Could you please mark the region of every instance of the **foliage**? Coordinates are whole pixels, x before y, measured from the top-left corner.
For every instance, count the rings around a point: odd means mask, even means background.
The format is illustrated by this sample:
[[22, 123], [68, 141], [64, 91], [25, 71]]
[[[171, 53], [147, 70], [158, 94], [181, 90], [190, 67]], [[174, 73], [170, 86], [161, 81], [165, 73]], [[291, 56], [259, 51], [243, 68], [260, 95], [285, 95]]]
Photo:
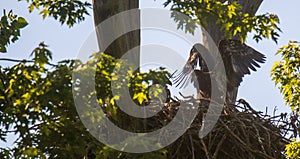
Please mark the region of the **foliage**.
[[[122, 94], [111, 94], [111, 83], [123, 79], [127, 82], [118, 83], [117, 88], [129, 88], [131, 96], [135, 102], [141, 105], [146, 105], [152, 99], [163, 93], [163, 89], [151, 86], [158, 83], [164, 86], [169, 83], [168, 79], [169, 73], [162, 68], [146, 72], [135, 72], [130, 69], [121, 72], [125, 74], [116, 74], [114, 70], [123, 70], [126, 64], [102, 53], [95, 53], [86, 64], [76, 60], [65, 60], [55, 64], [51, 64], [52, 55], [46, 44], [42, 43], [31, 53], [32, 59], [28, 61], [24, 60], [9, 68], [0, 68], [0, 140], [5, 142], [11, 133], [19, 137], [12, 148], [0, 147], [0, 158], [83, 158], [89, 156], [100, 158], [166, 158], [166, 150], [143, 154], [131, 154], [117, 151], [101, 144], [89, 133], [80, 120], [73, 101], [74, 97], [83, 95], [88, 100], [92, 94], [96, 94], [99, 105], [112, 120], [122, 125], [125, 121], [126, 126], [130, 125], [129, 121], [120, 116], [116, 102]], [[204, 25], [211, 19], [217, 20], [228, 39], [237, 35], [243, 42], [248, 32], [254, 32], [254, 39], [258, 41], [264, 38], [270, 38], [276, 41], [279, 35], [279, 18], [273, 14], [266, 14], [254, 16], [242, 12], [241, 6], [235, 2], [226, 4], [215, 0], [201, 0], [193, 1], [167, 0], [165, 5], [172, 5], [172, 10], [181, 12], [190, 17], [198, 23]], [[44, 18], [51, 16], [62, 24], [66, 24], [70, 27], [84, 20], [86, 15], [90, 15], [87, 10], [91, 4], [77, 0], [26, 0], [29, 4], [29, 12], [33, 12], [36, 8]], [[10, 12], [2, 17], [0, 23], [0, 52], [6, 52], [6, 47], [10, 42], [14, 42], [20, 37], [20, 29], [28, 25], [24, 18], [15, 16]], [[95, 81], [96, 92], [81, 92], [82, 94], [73, 94], [72, 89], [77, 79], [72, 79], [72, 73], [80, 73], [88, 68], [96, 72]], [[195, 27], [192, 22], [187, 19], [183, 19], [174, 12], [173, 16], [179, 23], [178, 27], [192, 33]], [[287, 156], [296, 154], [293, 146], [287, 146]]]
[[[126, 88], [130, 91], [131, 95], [136, 101], [139, 104], [141, 104], [149, 101], [151, 97], [150, 96], [149, 88], [154, 84], [159, 84], [163, 86], [167, 84], [171, 84], [169, 80], [170, 74], [163, 68], [154, 69], [147, 72], [134, 72], [130, 64], [125, 61], [127, 60], [117, 60], [111, 56], [107, 55], [103, 53], [94, 53], [91, 60], [87, 62], [88, 68], [93, 68], [93, 66], [96, 66], [95, 70], [96, 74], [95, 80], [96, 86], [100, 89], [97, 89], [97, 97], [99, 98], [99, 102], [103, 104], [113, 105], [115, 104], [114, 100], [118, 100], [120, 98], [120, 94], [112, 94], [112, 83], [118, 83], [116, 89], [116, 93], [120, 93], [121, 88]], [[157, 88], [157, 92], [153, 92], [157, 98], [162, 90], [158, 89]], [[88, 77], [90, 75], [83, 75], [84, 77]], [[105, 103], [105, 101], [109, 101], [109, 103]]]
[[9, 42], [14, 42], [18, 40], [20, 36], [20, 29], [24, 28], [28, 24], [26, 20], [22, 17], [18, 17], [18, 16], [13, 14], [12, 9], [7, 15], [5, 9], [4, 11], [4, 15], [1, 17], [0, 22], [0, 37], [1, 35], [0, 42], [0, 52], [2, 52], [2, 53], [7, 51], [6, 46], [11, 43]]
[[282, 47], [278, 50], [276, 54], [280, 54], [282, 56], [282, 60], [278, 62], [275, 62], [275, 63], [271, 71], [272, 80], [276, 83], [275, 84], [279, 86], [280, 91], [283, 95], [287, 105], [291, 107], [293, 111], [300, 113], [300, 43], [295, 41], [290, 41], [288, 45]]
[[[25, 0], [30, 4], [28, 8], [31, 13], [34, 9], [41, 10], [40, 13], [44, 19], [45, 17], [52, 16], [56, 20], [57, 20], [62, 24], [67, 24], [70, 28], [75, 24], [85, 20], [85, 15], [89, 15], [88, 10], [91, 6], [91, 4], [87, 2], [83, 2], [78, 0]], [[12, 9], [7, 15], [4, 9], [4, 14], [1, 18], [0, 23], [0, 33], [1, 37], [0, 42], [0, 52], [7, 52], [6, 46], [11, 43], [9, 42], [14, 42], [18, 40], [20, 36], [20, 29], [24, 28], [28, 24], [26, 20], [22, 17], [17, 17], [19, 16], [13, 14]], [[19, 0], [17, 1], [23, 1]]]
[[[105, 110], [107, 114], [117, 120], [117, 115], [114, 109], [105, 109], [104, 104], [108, 107], [117, 108], [114, 101], [118, 99], [110, 93], [110, 82], [119, 78], [124, 78], [131, 79], [132, 74], [128, 74], [121, 76], [112, 73], [115, 67], [123, 68], [122, 63], [109, 56], [102, 53], [97, 53], [92, 56], [91, 60], [84, 64], [75, 60], [67, 60], [63, 61], [58, 64], [50, 64], [51, 57], [51, 53], [46, 44], [42, 43], [32, 52], [32, 61], [23, 61], [9, 68], [0, 68], [0, 79], [0, 124], [2, 128], [0, 132], [0, 139], [5, 142], [9, 133], [13, 133], [19, 137], [15, 142], [15, 147], [11, 148], [1, 148], [0, 158], [76, 158], [90, 154], [101, 156], [112, 151], [106, 148], [91, 136], [81, 122], [78, 115], [74, 104], [72, 90], [73, 81], [72, 80], [72, 72], [90, 68], [96, 64], [97, 72], [96, 77], [98, 99], [103, 102], [100, 104]], [[147, 88], [144, 84], [153, 82], [152, 77], [160, 77], [155, 80], [162, 81], [161, 75], [167, 72], [153, 71], [149, 76], [142, 72], [142, 76], [149, 77], [144, 81], [133, 81], [134, 85], [132, 87], [136, 90], [144, 90], [138, 88]], [[119, 152], [114, 154], [129, 156], [137, 156], [134, 158], [140, 158], [144, 155], [138, 155]], [[150, 153], [149, 156], [154, 155], [161, 156], [160, 154]], [[137, 79], [143, 79], [139, 75], [135, 75]], [[87, 101], [89, 92], [82, 92], [86, 94]], [[138, 84], [140, 82], [144, 83], [142, 85]], [[134, 95], [138, 91], [133, 91]]]
[[300, 142], [297, 142], [296, 139], [294, 141], [286, 145], [286, 149], [285, 147], [287, 158], [294, 159], [298, 159], [300, 155]]
[[[20, 137], [15, 142], [17, 146], [10, 150], [10, 154], [2, 154], [1, 158], [12, 158], [12, 156], [16, 158], [45, 158], [45, 156], [51, 157], [66, 158], [80, 156], [84, 156], [86, 140], [90, 138], [78, 118], [75, 108], [73, 108], [73, 102], [71, 92], [71, 72], [72, 65], [68, 63], [57, 65], [53, 70], [42, 67], [50, 61], [36, 61], [37, 57], [42, 56], [50, 58], [47, 54], [50, 52], [47, 48], [41, 49], [39, 47], [35, 50], [41, 50], [33, 55], [34, 64], [30, 64], [25, 62], [21, 62], [10, 68], [1, 68], [1, 93], [1, 126], [5, 128], [2, 131], [4, 140], [6, 139], [5, 135], [11, 132]], [[58, 153], [63, 151], [65, 153]]]
[[[51, 64], [52, 54], [45, 43], [40, 43], [39, 46], [32, 51], [30, 60], [16, 60], [4, 58], [0, 59], [19, 63], [9, 68], [2, 68], [0, 65], [0, 140], [6, 142], [10, 135], [19, 136], [14, 142], [14, 147], [0, 147], [0, 158], [82, 158], [89, 156], [104, 157], [105, 155], [122, 157], [131, 158], [164, 158], [165, 154], [163, 151], [144, 154], [132, 154], [115, 151], [101, 144], [93, 137], [89, 133], [81, 122], [75, 108], [72, 91], [72, 73], [82, 70], [96, 67], [96, 84], [98, 101], [100, 105], [111, 118], [118, 122], [118, 109], [115, 101], [118, 100], [118, 95], [111, 94], [111, 82], [120, 78], [128, 79], [128, 83], [124, 85], [118, 83], [118, 87], [122, 86], [131, 88], [131, 94], [137, 103], [142, 104], [150, 100], [149, 90], [151, 83], [158, 83], [165, 84], [169, 82], [167, 77], [168, 73], [164, 69], [152, 70], [148, 73], [134, 73], [131, 69], [125, 74], [119, 75], [112, 72], [115, 68], [121, 69], [124, 63], [102, 53], [95, 53], [88, 62], [84, 64], [76, 60], [66, 60], [62, 61], [57, 64]], [[90, 4], [86, 2], [65, 0], [46, 1], [44, 0], [26, 0], [30, 3], [29, 10], [31, 12], [35, 9], [41, 10], [40, 13], [43, 17], [52, 16], [62, 24], [66, 24], [71, 27], [76, 23], [84, 20], [84, 16], [88, 14], [87, 10]], [[7, 16], [5, 13], [1, 20], [1, 35], [0, 39], [2, 52], [6, 52], [6, 47], [10, 42], [14, 42], [20, 37], [20, 29], [26, 26], [27, 22], [24, 18], [13, 15], [11, 10]], [[163, 90], [157, 89], [156, 96]], [[87, 100], [91, 97], [85, 94]]]
[[[288, 45], [282, 47], [278, 50], [276, 54], [280, 54], [282, 56], [282, 60], [278, 62], [275, 62], [271, 72], [272, 79], [279, 88], [281, 93], [282, 93], [287, 105], [289, 105], [291, 108], [293, 112], [300, 113], [300, 43], [296, 41], [290, 41]], [[294, 159], [299, 158], [300, 146], [299, 142], [295, 140], [286, 146], [286, 155], [290, 158]], [[293, 128], [297, 130], [297, 127]]]
[[[83, 2], [79, 0], [25, 0], [30, 4], [28, 8], [29, 8], [29, 12], [32, 12], [34, 9], [41, 10], [40, 13], [44, 19], [48, 16], [52, 16], [55, 20], [58, 20], [62, 24], [66, 23], [69, 27], [72, 27], [75, 23], [79, 23], [85, 19], [84, 15], [89, 15], [87, 8], [91, 7], [91, 4], [87, 2]], [[19, 0], [17, 1], [21, 1], [23, 0]]]
[[161, 103], [162, 102], [166, 99], [166, 95], [163, 95], [163, 91], [164, 87], [161, 88], [160, 86], [165, 86], [172, 83], [169, 81], [170, 75], [170, 73], [165, 70], [166, 69], [161, 67], [157, 69], [153, 69], [148, 72], [137, 72], [131, 77], [131, 81], [130, 86], [131, 93], [138, 104], [141, 104], [147, 102], [153, 98], [160, 98]]
[[[237, 36], [241, 41], [245, 41], [247, 33], [251, 32], [255, 35], [253, 37], [257, 42], [263, 38], [270, 38], [276, 42], [279, 36], [280, 28], [278, 27], [279, 19], [277, 15], [273, 14], [251, 15], [247, 13], [243, 13], [241, 5], [234, 1], [230, 3], [223, 3], [217, 0], [193, 0], [189, 1], [173, 0], [168, 0], [163, 4], [166, 6], [171, 4], [171, 10], [178, 12], [173, 12], [172, 16], [178, 23], [178, 28], [185, 28], [185, 31], [188, 32], [193, 33], [195, 28], [195, 22], [204, 26], [207, 26], [207, 22], [212, 20], [216, 20], [216, 23], [221, 25], [221, 28], [227, 38], [231, 38]], [[188, 17], [181, 16], [179, 15], [182, 13]]]

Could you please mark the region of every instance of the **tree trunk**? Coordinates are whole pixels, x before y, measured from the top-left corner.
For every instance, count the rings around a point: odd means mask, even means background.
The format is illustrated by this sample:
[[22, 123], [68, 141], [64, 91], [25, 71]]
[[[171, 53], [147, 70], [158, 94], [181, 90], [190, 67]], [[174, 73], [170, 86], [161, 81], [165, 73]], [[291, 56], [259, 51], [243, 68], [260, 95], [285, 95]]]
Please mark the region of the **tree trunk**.
[[[117, 58], [121, 58], [126, 52], [140, 45], [140, 13], [138, 9], [139, 5], [139, 0], [93, 0], [93, 4], [94, 20], [98, 41], [99, 48], [101, 52], [104, 52], [112, 56]], [[139, 65], [140, 54], [139, 49], [135, 49], [135, 53], [126, 58], [128, 58], [136, 64], [136, 66], [140, 66]], [[102, 24], [106, 22], [105, 20], [119, 13], [123, 12], [128, 10], [131, 10], [129, 13], [120, 14], [123, 16], [116, 16], [119, 18], [111, 19], [107, 25], [99, 25], [100, 23]], [[112, 41], [109, 39], [120, 32], [127, 33], [122, 35], [117, 35], [118, 39], [111, 39], [115, 41]], [[136, 28], [137, 30], [132, 31], [128, 32], [128, 28]], [[132, 11], [131, 9], [136, 9]]]
[[[169, 146], [168, 147], [168, 159], [180, 159], [184, 158], [187, 159], [210, 158], [214, 158], [214, 150], [206, 149], [208, 147], [203, 146], [204, 142], [211, 139], [209, 135], [208, 135], [202, 139], [198, 138], [198, 134], [201, 124], [202, 126], [202, 117], [200, 112], [193, 122], [192, 126], [188, 129], [186, 133]], [[221, 29], [221, 25], [216, 24], [216, 19], [210, 19], [210, 21], [207, 21], [207, 27], [202, 28], [203, 34], [203, 45], [209, 50], [214, 53], [215, 48], [212, 43], [218, 44], [220, 40], [224, 39], [224, 34]], [[244, 13], [249, 13], [250, 15], [254, 15], [258, 9], [262, 2], [262, 0], [237, 0], [240, 5], [242, 5]], [[235, 103], [237, 94], [238, 86], [231, 91], [227, 91], [227, 95], [226, 100], [227, 104], [231, 104]], [[229, 157], [220, 156], [217, 158], [227, 158]], [[211, 35], [210, 39], [207, 35]], [[228, 1], [234, 1], [230, 0]]]
[[[220, 40], [224, 39], [224, 34], [221, 29], [221, 25], [220, 24], [216, 24], [216, 19], [209, 19], [211, 20], [207, 22], [207, 27], [201, 29], [205, 29], [208, 34], [209, 35], [210, 35], [215, 44], [219, 45], [218, 44]], [[255, 15], [259, 7], [263, 1], [264, 0], [228, 0], [231, 1], [237, 1], [242, 7], [242, 9], [243, 13], [247, 13], [251, 15]], [[238, 86], [231, 91], [229, 92], [228, 90], [227, 94], [226, 101], [228, 104], [234, 104], [236, 100], [238, 90]], [[210, 46], [211, 42], [208, 41], [209, 38], [204, 34], [203, 37], [203, 43], [210, 51], [213, 47], [214, 46]]]
[[[98, 44], [100, 51], [119, 59], [121, 58], [127, 60], [136, 70], [134, 71], [138, 72], [140, 64], [140, 48], [134, 48], [140, 46], [140, 17], [139, 4], [139, 0], [93, 0], [93, 4], [94, 22], [97, 36]], [[131, 128], [129, 127], [133, 125], [139, 128], [143, 126], [136, 126], [136, 122], [129, 119], [124, 112], [120, 111], [118, 114], [118, 123], [120, 127]], [[127, 51], [131, 51], [130, 53]]]

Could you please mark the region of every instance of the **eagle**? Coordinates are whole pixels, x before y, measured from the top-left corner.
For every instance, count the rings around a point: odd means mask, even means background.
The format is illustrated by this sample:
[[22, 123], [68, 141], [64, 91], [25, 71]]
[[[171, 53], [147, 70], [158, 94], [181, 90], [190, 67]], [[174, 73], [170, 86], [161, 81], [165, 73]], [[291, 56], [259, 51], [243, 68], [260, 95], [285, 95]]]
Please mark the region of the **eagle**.
[[[186, 87], [190, 80], [194, 83], [195, 88], [199, 88], [197, 93], [200, 93], [202, 97], [206, 97], [206, 98], [210, 96], [211, 85], [210, 72], [207, 65], [205, 61], [201, 55], [200, 52], [204, 54], [204, 55], [208, 55], [206, 60], [209, 60], [210, 63], [212, 59], [210, 55], [208, 50], [202, 45], [198, 43], [196, 43], [192, 48], [190, 51], [190, 55], [188, 59], [181, 72], [173, 77], [173, 84], [177, 87], [181, 88]], [[200, 69], [200, 70], [196, 68], [199, 63]], [[177, 72], [173, 73], [174, 74]], [[195, 82], [198, 81], [200, 82]]]
[[[246, 74], [250, 74], [250, 70], [255, 71], [260, 67], [259, 63], [264, 63], [266, 57], [261, 53], [250, 47], [238, 40], [230, 39], [224, 39], [219, 42], [218, 47], [219, 52], [223, 61], [226, 73], [227, 91], [232, 91], [234, 88], [239, 86], [243, 78]], [[192, 48], [188, 59], [181, 72], [173, 77], [173, 82], [175, 86], [181, 88], [186, 87], [189, 82], [191, 81], [198, 85], [199, 89], [199, 93], [206, 98], [210, 98], [211, 86], [211, 82], [210, 84], [212, 74], [207, 65], [206, 62], [213, 62], [211, 61], [204, 61], [203, 55], [207, 56], [206, 60], [211, 60], [207, 54], [211, 55], [209, 52], [202, 44], [196, 43]], [[198, 64], [199, 64], [200, 69], [196, 69]], [[193, 74], [197, 77], [192, 79]], [[198, 83], [195, 82], [198, 81]]]

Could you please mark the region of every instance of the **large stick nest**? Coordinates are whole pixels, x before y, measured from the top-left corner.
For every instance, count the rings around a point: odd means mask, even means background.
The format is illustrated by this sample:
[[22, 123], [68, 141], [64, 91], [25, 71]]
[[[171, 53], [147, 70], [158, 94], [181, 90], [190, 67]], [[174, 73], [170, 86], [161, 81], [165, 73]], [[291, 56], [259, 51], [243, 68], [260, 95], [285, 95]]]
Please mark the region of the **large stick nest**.
[[179, 108], [180, 109], [194, 109], [199, 112], [188, 130], [178, 139], [174, 143], [167, 147], [168, 153], [168, 158], [173, 159], [219, 159], [237, 159], [241, 158], [254, 159], [267, 159], [272, 158], [276, 159], [285, 158], [284, 151], [285, 145], [290, 141], [285, 136], [289, 134], [288, 131], [289, 123], [285, 113], [277, 116], [270, 116], [254, 110], [246, 101], [240, 99], [240, 104], [231, 106], [225, 105], [221, 114], [216, 124], [210, 133], [203, 138], [199, 138], [198, 134], [201, 127], [208, 108], [207, 105], [209, 101], [202, 100], [200, 107], [184, 107], [184, 102], [180, 103], [175, 102], [167, 104], [160, 113], [158, 113], [154, 119], [147, 122], [147, 130], [153, 130], [162, 127], [172, 120]]

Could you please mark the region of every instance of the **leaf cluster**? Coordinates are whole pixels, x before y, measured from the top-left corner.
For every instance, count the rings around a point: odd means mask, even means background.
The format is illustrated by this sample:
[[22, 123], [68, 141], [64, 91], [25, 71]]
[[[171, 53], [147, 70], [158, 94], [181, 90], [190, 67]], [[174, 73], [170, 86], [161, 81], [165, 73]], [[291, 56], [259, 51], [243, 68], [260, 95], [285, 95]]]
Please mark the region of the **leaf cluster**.
[[8, 51], [7, 50], [6, 47], [12, 42], [14, 42], [18, 40], [20, 36], [20, 29], [21, 29], [28, 25], [27, 21], [22, 17], [18, 17], [18, 16], [13, 14], [12, 9], [7, 15], [5, 10], [3, 10], [3, 15], [0, 20], [0, 52], [4, 53]]
[[[290, 41], [287, 45], [282, 47], [278, 50], [276, 54], [280, 54], [282, 57], [281, 61], [275, 62], [271, 70], [271, 75], [272, 79], [279, 88], [280, 92], [282, 93], [287, 105], [291, 107], [292, 111], [298, 115], [300, 112], [300, 42], [294, 41]], [[288, 158], [294, 159], [299, 158], [300, 154], [300, 142], [295, 139], [294, 141], [286, 145], [285, 152]], [[295, 132], [298, 130], [298, 126], [296, 124], [293, 128]], [[298, 137], [295, 134], [294, 137]]]
[[[1, 127], [1, 140], [6, 141], [7, 135], [12, 134], [19, 137], [14, 142], [15, 147], [7, 148], [1, 148], [0, 158], [70, 158], [74, 158], [86, 154], [86, 150], [87, 140], [91, 138], [78, 118], [73, 102], [71, 77], [72, 62], [63, 62], [57, 65], [43, 65], [48, 63], [51, 58], [50, 52], [44, 44], [40, 44], [40, 46], [36, 48], [32, 59], [34, 63], [23, 61], [9, 68], [1, 68], [0, 77], [0, 113], [1, 118], [0, 123]], [[38, 57], [46, 57], [41, 61]]]
[[276, 54], [280, 54], [282, 56], [282, 60], [274, 63], [274, 66], [272, 67], [271, 74], [272, 79], [275, 83], [279, 87], [280, 91], [283, 95], [287, 105], [291, 107], [293, 111], [300, 113], [300, 43], [296, 41], [290, 41], [288, 45], [282, 47], [278, 50]]
[[[40, 10], [40, 13], [44, 19], [49, 16], [52, 16], [56, 20], [57, 20], [62, 24], [66, 24], [70, 27], [74, 26], [74, 24], [84, 21], [86, 15], [89, 15], [88, 8], [91, 8], [91, 4], [87, 2], [83, 2], [78, 0], [25, 0], [30, 4], [28, 8], [30, 13], [35, 9]], [[20, 36], [20, 30], [28, 25], [28, 23], [23, 17], [19, 17], [13, 13], [11, 9], [7, 15], [5, 10], [3, 10], [3, 15], [0, 20], [0, 52], [4, 53], [7, 52], [7, 47], [10, 43], [18, 40]], [[23, 1], [19, 0], [17, 1]]]
[[[133, 70], [133, 65], [126, 60], [118, 60], [106, 54], [97, 52], [92, 55], [90, 61], [83, 65], [79, 67], [80, 69], [76, 70], [76, 73], [83, 77], [82, 79], [87, 79], [92, 78], [94, 74], [95, 76], [96, 93], [100, 104], [106, 107], [115, 106], [116, 102], [115, 101], [120, 99], [124, 93], [124, 91], [129, 91], [131, 98], [137, 103], [135, 104], [144, 105], [152, 99], [150, 98], [162, 97], [163, 90], [167, 84], [171, 84], [169, 79], [170, 73], [163, 68], [153, 69], [148, 72], [141, 72]], [[78, 90], [87, 90], [83, 84], [84, 87], [78, 88]], [[81, 78], [79, 79], [77, 84], [80, 85]], [[155, 87], [155, 85], [160, 85], [163, 87]], [[112, 89], [115, 91], [112, 94]], [[92, 92], [87, 94], [93, 94]]]
[[[145, 156], [164, 156], [162, 153], [155, 152], [144, 155], [132, 154], [115, 151], [106, 147], [91, 136], [81, 121], [81, 116], [78, 115], [73, 99], [79, 96], [83, 96], [87, 106], [92, 106], [89, 102], [93, 94], [96, 94], [99, 104], [98, 109], [102, 108], [107, 115], [116, 122], [123, 122], [118, 114], [116, 102], [122, 94], [112, 94], [111, 89], [111, 83], [120, 79], [128, 79], [128, 82], [120, 82], [115, 86], [119, 88], [126, 87], [132, 92], [132, 97], [142, 93], [148, 98], [142, 99], [136, 99], [137, 102], [145, 103], [145, 101], [150, 99], [147, 87], [154, 83], [166, 83], [170, 81], [166, 78], [168, 73], [164, 69], [157, 70], [153, 70], [148, 73], [134, 73], [131, 69], [127, 69], [126, 73], [117, 74], [114, 70], [124, 70], [126, 63], [117, 60], [110, 56], [103, 53], [95, 53], [88, 62], [84, 63], [76, 60], [68, 60], [62, 61], [57, 64], [50, 64], [51, 53], [46, 44], [42, 43], [32, 52], [32, 59], [20, 61], [19, 63], [9, 68], [0, 68], [0, 139], [6, 143], [9, 133], [19, 137], [14, 142], [14, 146], [9, 148], [1, 147], [0, 158], [76, 158], [91, 155], [109, 158], [116, 155], [133, 158], [145, 158]], [[81, 81], [76, 79], [72, 79], [72, 73], [86, 73], [82, 76], [89, 80], [91, 76], [91, 69], [95, 71], [95, 92], [84, 91], [90, 84], [85, 85], [78, 87]], [[98, 118], [91, 119], [99, 112], [95, 111], [83, 115], [91, 120], [102, 120]], [[74, 92], [73, 87], [79, 88]]]
[[173, 0], [168, 0], [163, 4], [166, 6], [171, 5], [171, 10], [173, 10], [172, 16], [177, 23], [178, 21], [178, 28], [185, 29], [186, 32], [193, 33], [197, 24], [207, 27], [208, 21], [213, 21], [220, 26], [226, 38], [238, 37], [243, 43], [246, 38], [248, 33], [253, 33], [253, 37], [257, 42], [263, 38], [271, 39], [276, 42], [279, 36], [280, 28], [278, 27], [279, 19], [277, 15], [273, 14], [252, 15], [243, 12], [241, 5], [235, 1], [231, 2], [226, 1], [226, 3], [218, 0], [193, 0], [189, 1]]
[[300, 142], [296, 141], [296, 138], [294, 141], [286, 145], [285, 151], [286, 151], [287, 158], [291, 159], [295, 159], [299, 158], [300, 154]]
[[169, 79], [171, 75], [170, 74], [170, 73], [165, 70], [166, 69], [161, 67], [157, 69], [153, 69], [148, 72], [138, 72], [134, 74], [131, 78], [131, 81], [129, 86], [131, 91], [131, 94], [133, 94], [133, 99], [137, 101], [139, 105], [140, 104], [147, 103], [152, 99], [155, 98], [159, 98], [160, 102], [164, 102], [166, 98], [166, 92], [164, 92], [167, 85], [167, 84], [171, 85], [171, 83]]
[[[45, 17], [51, 16], [56, 20], [58, 20], [61, 24], [65, 24], [65, 23], [70, 27], [74, 26], [73, 25], [82, 21], [85, 19], [85, 15], [89, 15], [88, 10], [91, 6], [91, 4], [87, 2], [83, 2], [79, 0], [25, 0], [30, 4], [28, 8], [29, 8], [29, 12], [31, 12], [35, 9], [40, 10], [40, 13], [44, 19]], [[17, 1], [21, 1], [23, 0], [19, 0]]]

